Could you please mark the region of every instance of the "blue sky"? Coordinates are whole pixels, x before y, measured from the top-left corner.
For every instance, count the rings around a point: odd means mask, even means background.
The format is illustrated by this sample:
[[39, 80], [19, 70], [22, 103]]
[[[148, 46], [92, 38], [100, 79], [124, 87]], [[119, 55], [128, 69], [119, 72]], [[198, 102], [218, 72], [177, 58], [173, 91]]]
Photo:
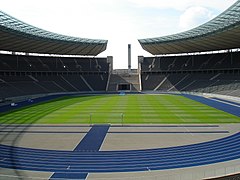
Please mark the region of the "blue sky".
[[0, 0], [1, 10], [16, 18], [35, 26], [53, 32], [78, 37], [98, 39], [108, 39], [108, 45], [107, 50], [99, 55], [100, 57], [113, 56], [115, 69], [120, 68], [127, 68], [127, 44], [132, 44], [132, 67], [137, 69], [137, 56], [141, 55], [150, 56], [150, 54], [143, 50], [136, 39], [155, 37], [176, 33], [190, 29], [210, 20], [232, 5], [237, 0], [20, 0]]

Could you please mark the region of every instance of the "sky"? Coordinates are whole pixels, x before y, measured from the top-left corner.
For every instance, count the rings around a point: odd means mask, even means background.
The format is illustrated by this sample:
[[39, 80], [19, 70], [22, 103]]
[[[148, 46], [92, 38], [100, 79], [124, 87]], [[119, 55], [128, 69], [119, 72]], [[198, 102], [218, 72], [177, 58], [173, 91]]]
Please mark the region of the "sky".
[[16, 18], [29, 24], [45, 30], [65, 35], [83, 38], [98, 39], [103, 39], [108, 40], [107, 50], [97, 56], [102, 57], [113, 56], [114, 69], [127, 69], [128, 44], [131, 44], [132, 50], [132, 68], [137, 68], [138, 56], [150, 56], [152, 55], [142, 49], [137, 39], [159, 37], [185, 31], [198, 26], [210, 20], [218, 15], [238, 0], [0, 0], [0, 10]]

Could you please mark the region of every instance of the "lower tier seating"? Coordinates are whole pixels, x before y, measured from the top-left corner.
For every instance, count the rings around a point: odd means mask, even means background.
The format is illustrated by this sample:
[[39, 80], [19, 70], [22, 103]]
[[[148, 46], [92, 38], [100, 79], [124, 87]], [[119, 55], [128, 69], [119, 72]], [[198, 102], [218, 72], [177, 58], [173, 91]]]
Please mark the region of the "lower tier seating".
[[187, 73], [171, 74], [173, 73], [165, 74], [142, 74], [141, 78], [142, 82], [142, 90], [165, 91], [163, 92], [180, 91], [198, 92], [207, 93], [215, 93], [219, 94], [236, 96], [240, 96], [240, 75], [237, 73], [217, 73], [211, 72], [213, 73]]
[[95, 91], [105, 91], [108, 79], [108, 74], [104, 74], [100, 75], [58, 75], [34, 76], [30, 75], [22, 76], [0, 76], [0, 98], [5, 98], [9, 97], [29, 95], [38, 94], [52, 93], [63, 92], [72, 92]]

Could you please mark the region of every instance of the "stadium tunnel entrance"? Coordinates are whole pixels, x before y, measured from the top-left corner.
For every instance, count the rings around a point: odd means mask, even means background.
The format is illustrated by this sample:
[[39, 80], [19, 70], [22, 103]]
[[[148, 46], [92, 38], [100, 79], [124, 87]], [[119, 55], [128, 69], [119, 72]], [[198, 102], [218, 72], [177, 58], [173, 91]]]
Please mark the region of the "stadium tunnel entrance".
[[124, 84], [126, 83], [119, 83], [121, 84], [117, 84], [117, 91], [131, 91], [132, 84], [128, 83]]

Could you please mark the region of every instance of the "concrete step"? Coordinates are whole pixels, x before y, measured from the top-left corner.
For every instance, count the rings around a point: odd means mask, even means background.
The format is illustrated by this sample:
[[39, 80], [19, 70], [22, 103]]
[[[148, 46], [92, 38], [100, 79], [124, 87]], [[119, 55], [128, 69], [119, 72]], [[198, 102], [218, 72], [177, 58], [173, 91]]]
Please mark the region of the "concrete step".
[[132, 89], [130, 90], [133, 91], [140, 91], [139, 75], [137, 74], [131, 75], [133, 74], [129, 75], [125, 74], [124, 75], [120, 74], [111, 74], [108, 88], [108, 91], [117, 91], [117, 88], [118, 84], [131, 84]]

